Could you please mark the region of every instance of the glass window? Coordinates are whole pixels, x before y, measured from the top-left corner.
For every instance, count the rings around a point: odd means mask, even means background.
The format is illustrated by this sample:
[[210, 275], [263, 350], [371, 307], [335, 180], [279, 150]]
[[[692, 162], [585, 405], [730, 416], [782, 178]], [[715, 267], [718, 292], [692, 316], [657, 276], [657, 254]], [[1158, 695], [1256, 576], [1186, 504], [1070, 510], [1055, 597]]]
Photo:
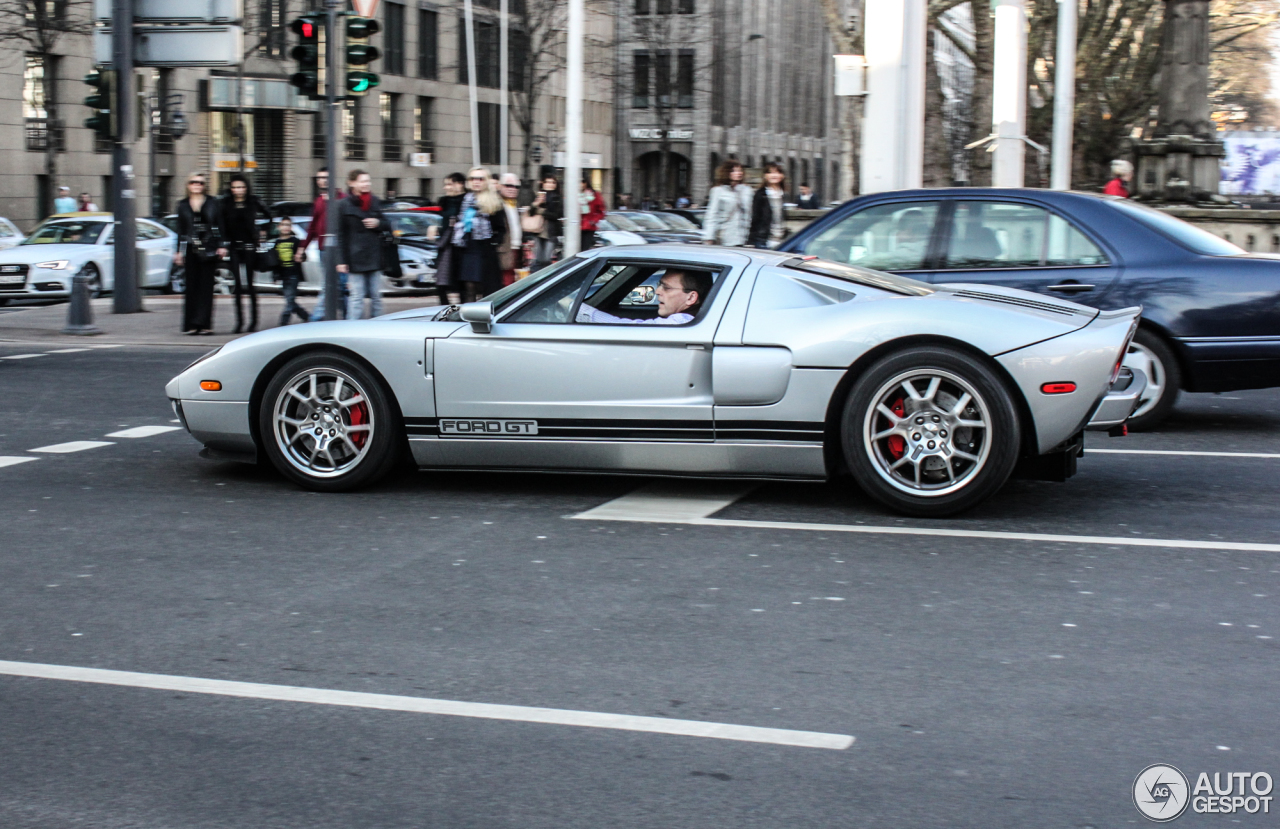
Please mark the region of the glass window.
[[404, 74], [404, 50], [405, 6], [399, 3], [388, 3], [385, 8], [385, 27], [383, 36], [384, 56], [383, 66], [388, 73], [395, 74]]
[[[668, 226], [652, 214], [637, 212], [628, 212], [624, 218], [637, 226], [637, 229], [657, 231], [664, 231], [669, 230]], [[615, 214], [609, 214], [611, 219], [617, 216]], [[629, 227], [623, 227], [624, 230], [632, 229]]]
[[901, 202], [873, 206], [858, 212], [827, 228], [807, 243], [804, 253], [841, 263], [882, 270], [912, 270], [925, 268], [929, 244], [939, 206], [938, 202]]
[[[589, 266], [579, 274], [567, 278], [552, 286], [545, 292], [523, 307], [514, 312], [505, 322], [522, 323], [562, 324], [571, 322], [573, 307], [584, 280], [592, 270]], [[550, 271], [560, 272], [562, 268], [554, 266], [508, 287], [513, 288], [537, 278], [540, 283], [547, 281], [551, 275], [543, 276]], [[569, 259], [557, 264], [573, 263], [582, 261], [575, 259]], [[492, 296], [496, 297], [503, 292], [499, 291]]]
[[1198, 254], [1220, 256], [1238, 255], [1245, 252], [1242, 248], [1222, 239], [1203, 229], [1157, 210], [1128, 201], [1116, 199], [1108, 201], [1118, 209], [1152, 229], [1171, 238], [1176, 242]]
[[650, 102], [650, 92], [649, 88], [650, 74], [650, 54], [638, 51], [633, 54], [633, 81], [632, 108], [649, 108]]
[[140, 240], [151, 240], [163, 238], [167, 235], [158, 227], [145, 222], [139, 221], [136, 224], [136, 238]]
[[633, 221], [630, 213], [623, 213], [614, 212], [606, 214], [611, 230], [618, 230], [635, 232], [642, 231], [644, 228], [638, 223]]
[[423, 212], [416, 213], [387, 213], [386, 217], [391, 227], [393, 234], [397, 237], [404, 236], [422, 238], [435, 238], [438, 229], [443, 221], [439, 214]]
[[428, 79], [436, 79], [438, 75], [438, 14], [435, 10], [420, 9], [418, 15], [418, 60], [419, 76]]
[[[587, 287], [576, 321], [582, 324], [612, 324], [657, 321], [660, 316], [659, 283], [667, 276], [677, 279], [673, 272], [683, 272], [682, 284], [690, 286], [687, 290], [696, 290], [699, 296], [698, 305], [687, 310], [699, 317], [719, 273], [702, 268], [670, 268], [660, 265], [632, 264], [618, 264], [604, 268]], [[598, 311], [607, 316], [582, 313], [590, 310]]]
[[909, 278], [818, 258], [805, 257], [787, 260], [783, 265], [788, 268], [847, 281], [905, 295], [923, 296], [935, 293], [934, 289], [925, 283]]
[[1050, 214], [1048, 228], [1048, 241], [1045, 259], [1045, 265], [1062, 266], [1083, 266], [1108, 264], [1109, 260], [1097, 246], [1081, 232], [1062, 217]]
[[36, 229], [22, 244], [26, 245], [49, 244], [97, 244], [99, 236], [106, 225], [106, 222], [60, 222], [45, 224]]
[[953, 269], [1038, 267], [1042, 264], [1048, 210], [1026, 204], [990, 202], [960, 202], [956, 206], [944, 267]]

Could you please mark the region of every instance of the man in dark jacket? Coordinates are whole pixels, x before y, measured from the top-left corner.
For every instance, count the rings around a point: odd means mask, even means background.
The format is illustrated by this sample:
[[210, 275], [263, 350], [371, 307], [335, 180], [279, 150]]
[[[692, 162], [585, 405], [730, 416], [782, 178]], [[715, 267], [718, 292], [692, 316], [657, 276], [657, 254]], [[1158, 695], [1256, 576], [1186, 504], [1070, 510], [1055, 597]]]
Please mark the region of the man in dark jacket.
[[390, 228], [383, 214], [381, 201], [372, 194], [372, 179], [366, 171], [355, 169], [348, 174], [348, 196], [335, 207], [339, 212], [337, 248], [337, 271], [349, 275], [349, 294], [347, 320], [362, 319], [365, 295], [371, 300], [371, 317], [382, 315], [381, 285], [381, 251], [383, 231]]
[[821, 205], [816, 194], [815, 195], [807, 183], [799, 184], [800, 190], [797, 207], [801, 209], [820, 209]]

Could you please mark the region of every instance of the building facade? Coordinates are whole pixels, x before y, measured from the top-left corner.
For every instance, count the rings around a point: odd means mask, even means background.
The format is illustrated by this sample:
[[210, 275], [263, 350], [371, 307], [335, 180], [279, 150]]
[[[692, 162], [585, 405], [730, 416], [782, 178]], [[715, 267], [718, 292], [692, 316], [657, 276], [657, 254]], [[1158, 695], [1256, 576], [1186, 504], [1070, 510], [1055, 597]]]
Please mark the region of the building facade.
[[833, 53], [820, 0], [618, 0], [617, 156], [619, 160], [620, 191], [630, 193], [636, 203], [687, 196], [697, 203], [704, 203], [717, 165], [733, 158], [753, 172], [770, 162], [780, 163], [788, 174], [789, 195], [797, 195], [799, 183], [807, 183], [823, 198], [836, 194], [840, 160], [833, 86]]
[[[138, 69], [134, 83], [139, 103], [138, 136], [133, 155], [139, 215], [171, 213], [189, 171], [208, 171], [214, 192], [222, 192], [230, 175], [244, 171], [264, 201], [312, 200], [314, 172], [324, 164], [326, 130], [322, 104], [300, 97], [287, 81], [296, 68], [288, 53], [297, 39], [287, 28], [294, 17], [323, 8], [323, 0], [245, 0], [245, 62], [226, 69]], [[474, 155], [492, 169], [522, 170], [525, 143], [513, 107], [507, 163], [500, 156], [499, 0], [473, 0], [479, 143], [473, 149], [462, 0], [383, 0], [377, 12], [382, 31], [371, 39], [383, 56], [370, 68], [381, 76], [381, 85], [343, 107], [339, 175], [358, 167], [373, 175], [376, 193], [438, 198], [445, 175], [471, 167]], [[60, 37], [51, 55], [16, 54], [0, 65], [0, 145], [11, 154], [0, 172], [0, 213], [26, 230], [52, 211], [41, 187], [50, 180], [48, 156], [55, 156], [52, 183], [90, 194], [101, 209], [110, 209], [111, 149], [81, 124], [90, 111], [81, 103], [91, 90], [81, 80], [93, 67], [89, 20]], [[560, 161], [555, 155], [563, 123], [563, 48], [542, 59], [539, 89], [532, 119], [534, 169]], [[612, 186], [612, 80], [607, 72], [593, 71], [586, 83], [587, 130], [583, 143], [593, 180], [608, 192]], [[509, 0], [513, 77], [524, 59], [522, 30], [544, 6], [554, 11], [556, 0]], [[150, 122], [168, 123], [163, 109], [178, 98], [191, 130], [179, 139]], [[612, 38], [612, 15], [593, 10], [587, 26], [599, 43]], [[52, 154], [45, 149], [51, 137], [59, 148]]]

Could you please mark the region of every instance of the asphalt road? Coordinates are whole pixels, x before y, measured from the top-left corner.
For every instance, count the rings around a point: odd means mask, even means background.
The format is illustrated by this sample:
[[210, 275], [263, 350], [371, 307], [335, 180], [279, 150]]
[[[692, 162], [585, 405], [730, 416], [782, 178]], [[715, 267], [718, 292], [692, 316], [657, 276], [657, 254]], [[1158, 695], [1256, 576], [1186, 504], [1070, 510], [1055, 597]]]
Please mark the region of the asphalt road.
[[[1149, 763], [1171, 763], [1188, 774], [1264, 771], [1279, 779], [1280, 552], [1215, 548], [1221, 541], [1280, 545], [1275, 477], [1280, 470], [1280, 390], [1187, 396], [1165, 431], [1121, 439], [1090, 436], [1089, 448], [1271, 454], [1267, 457], [1090, 453], [1067, 484], [1014, 482], [980, 510], [948, 522], [898, 518], [843, 485], [767, 484], [742, 492], [707, 525], [569, 519], [653, 483], [625, 477], [402, 473], [372, 491], [338, 496], [304, 493], [267, 470], [202, 460], [181, 429], [138, 438], [104, 436], [129, 428], [173, 425], [162, 384], [200, 353], [189, 348], [122, 347], [50, 354], [51, 347], [0, 346], [0, 457], [39, 459], [0, 467], [0, 661], [785, 729], [856, 737], [850, 748], [830, 749], [0, 675], [0, 827], [7, 829], [233, 827], [500, 829], [667, 827], [1101, 827], [1146, 823], [1132, 803], [1133, 778]], [[1179, 826], [1277, 825], [1276, 816], [1188, 814]], [[108, 444], [61, 455], [29, 450], [75, 440]], [[841, 532], [840, 528], [938, 528], [936, 535]], [[1072, 536], [1066, 539], [961, 536], [956, 530]], [[753, 521], [829, 525], [832, 530], [753, 526]], [[675, 483], [649, 491], [682, 496]]]

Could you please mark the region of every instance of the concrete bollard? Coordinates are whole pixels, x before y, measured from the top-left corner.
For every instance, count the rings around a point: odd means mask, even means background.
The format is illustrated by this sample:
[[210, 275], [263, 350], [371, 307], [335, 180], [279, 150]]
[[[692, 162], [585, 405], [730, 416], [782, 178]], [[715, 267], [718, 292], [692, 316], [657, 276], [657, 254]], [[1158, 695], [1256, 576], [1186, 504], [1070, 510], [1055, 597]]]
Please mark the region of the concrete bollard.
[[104, 333], [93, 324], [92, 311], [90, 301], [88, 280], [86, 276], [79, 274], [74, 277], [69, 305], [66, 325], [62, 330], [63, 334], [84, 336], [89, 335], [99, 335]]

